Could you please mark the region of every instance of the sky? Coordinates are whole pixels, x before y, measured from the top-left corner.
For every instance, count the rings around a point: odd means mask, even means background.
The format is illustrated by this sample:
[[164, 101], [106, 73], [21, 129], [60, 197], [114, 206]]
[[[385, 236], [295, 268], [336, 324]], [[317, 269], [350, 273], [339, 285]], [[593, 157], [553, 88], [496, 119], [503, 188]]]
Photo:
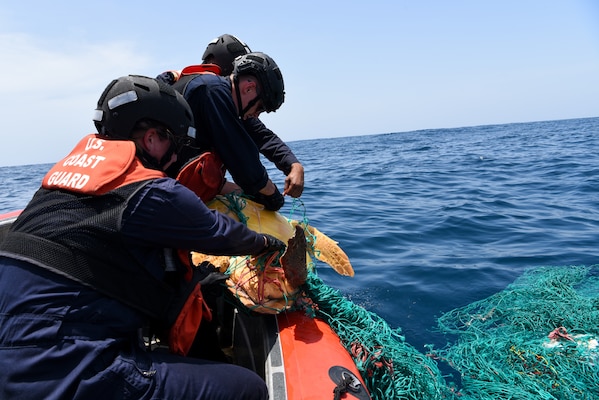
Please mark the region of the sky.
[[104, 0], [97, 2], [53, 0], [0, 1], [0, 118], [1, 126], [0, 166], [53, 163], [65, 156], [82, 136], [95, 131], [91, 118], [100, 94], [112, 79], [132, 73], [154, 77], [164, 71], [199, 63], [208, 41], [227, 32], [244, 40], [252, 50], [265, 52], [275, 60], [283, 73], [286, 95], [285, 104], [275, 113], [263, 114], [262, 121], [293, 148], [293, 141], [313, 139], [507, 123], [594, 117], [599, 116], [599, 3], [595, 0], [482, 0], [294, 1], [202, 1]]

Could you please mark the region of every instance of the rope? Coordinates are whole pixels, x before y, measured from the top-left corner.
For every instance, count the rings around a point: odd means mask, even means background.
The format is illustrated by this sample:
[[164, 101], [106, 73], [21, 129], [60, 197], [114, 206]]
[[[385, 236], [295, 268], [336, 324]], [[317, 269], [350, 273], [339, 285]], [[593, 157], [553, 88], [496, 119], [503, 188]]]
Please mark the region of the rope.
[[241, 223], [247, 225], [248, 216], [247, 218], [243, 212], [243, 210], [247, 204], [244, 197], [233, 193], [229, 193], [222, 196], [227, 199], [227, 203], [223, 202], [222, 200], [217, 197], [216, 199], [227, 206], [229, 210], [235, 213]]

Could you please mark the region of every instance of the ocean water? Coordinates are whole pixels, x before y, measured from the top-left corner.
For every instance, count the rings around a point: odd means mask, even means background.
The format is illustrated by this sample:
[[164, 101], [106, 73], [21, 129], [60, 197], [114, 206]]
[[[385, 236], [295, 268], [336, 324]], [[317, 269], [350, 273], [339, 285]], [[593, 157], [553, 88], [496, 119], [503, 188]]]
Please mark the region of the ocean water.
[[[394, 328], [400, 328], [407, 342], [423, 352], [425, 343], [442, 347], [447, 340], [436, 331], [436, 318], [448, 311], [487, 297], [504, 289], [527, 269], [542, 266], [587, 265], [597, 264], [599, 233], [599, 118], [580, 119], [428, 130], [327, 139], [288, 142], [305, 167], [306, 188], [301, 200], [309, 223], [339, 242], [348, 255], [356, 272], [353, 278], [339, 276], [324, 264], [317, 264], [318, 275], [329, 285], [340, 290], [347, 298], [382, 317]], [[50, 164], [0, 168], [0, 213], [24, 208]], [[283, 186], [282, 174], [269, 167], [271, 175], [279, 187]], [[292, 204], [289, 200], [281, 212], [289, 217]], [[301, 217], [296, 210], [292, 217]]]

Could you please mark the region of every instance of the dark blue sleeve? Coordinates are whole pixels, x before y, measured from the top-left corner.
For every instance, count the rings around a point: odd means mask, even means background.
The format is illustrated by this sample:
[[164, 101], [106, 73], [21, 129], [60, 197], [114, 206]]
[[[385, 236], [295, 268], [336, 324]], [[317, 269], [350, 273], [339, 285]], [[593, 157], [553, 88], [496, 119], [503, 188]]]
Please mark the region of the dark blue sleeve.
[[244, 225], [216, 211], [210, 209], [191, 191], [173, 179], [166, 178], [156, 180], [150, 183], [130, 199], [122, 221], [122, 234], [129, 240], [140, 246], [157, 246], [191, 250], [214, 255], [243, 255], [260, 253], [264, 247], [264, 236], [249, 229]]
[[220, 157], [235, 182], [248, 194], [253, 195], [265, 186], [268, 180], [268, 174], [261, 162], [258, 148], [248, 133], [239, 117], [232, 99], [231, 85], [225, 78], [206, 75], [201, 75], [192, 80], [187, 87], [185, 97], [189, 99], [194, 115], [196, 129], [200, 137], [199, 141], [206, 147], [212, 148]]
[[261, 153], [270, 161], [274, 163], [276, 167], [287, 176], [291, 170], [291, 165], [299, 162], [295, 155], [285, 142], [279, 138], [276, 134], [265, 126], [259, 118], [250, 118], [244, 121], [244, 125], [249, 134]]

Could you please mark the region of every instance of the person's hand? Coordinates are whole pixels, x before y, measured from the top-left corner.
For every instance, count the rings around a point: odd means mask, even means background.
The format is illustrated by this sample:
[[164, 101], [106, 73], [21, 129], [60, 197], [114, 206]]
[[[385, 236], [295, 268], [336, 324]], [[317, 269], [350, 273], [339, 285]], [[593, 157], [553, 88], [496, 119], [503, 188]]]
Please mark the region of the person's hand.
[[292, 197], [297, 198], [301, 196], [303, 192], [304, 186], [304, 170], [303, 166], [299, 163], [293, 163], [291, 166], [291, 170], [285, 179], [285, 183], [283, 195], [288, 195]]
[[280, 240], [273, 236], [268, 234], [263, 234], [265, 245], [263, 252], [270, 253], [275, 252], [279, 252], [285, 249], [286, 245]]

